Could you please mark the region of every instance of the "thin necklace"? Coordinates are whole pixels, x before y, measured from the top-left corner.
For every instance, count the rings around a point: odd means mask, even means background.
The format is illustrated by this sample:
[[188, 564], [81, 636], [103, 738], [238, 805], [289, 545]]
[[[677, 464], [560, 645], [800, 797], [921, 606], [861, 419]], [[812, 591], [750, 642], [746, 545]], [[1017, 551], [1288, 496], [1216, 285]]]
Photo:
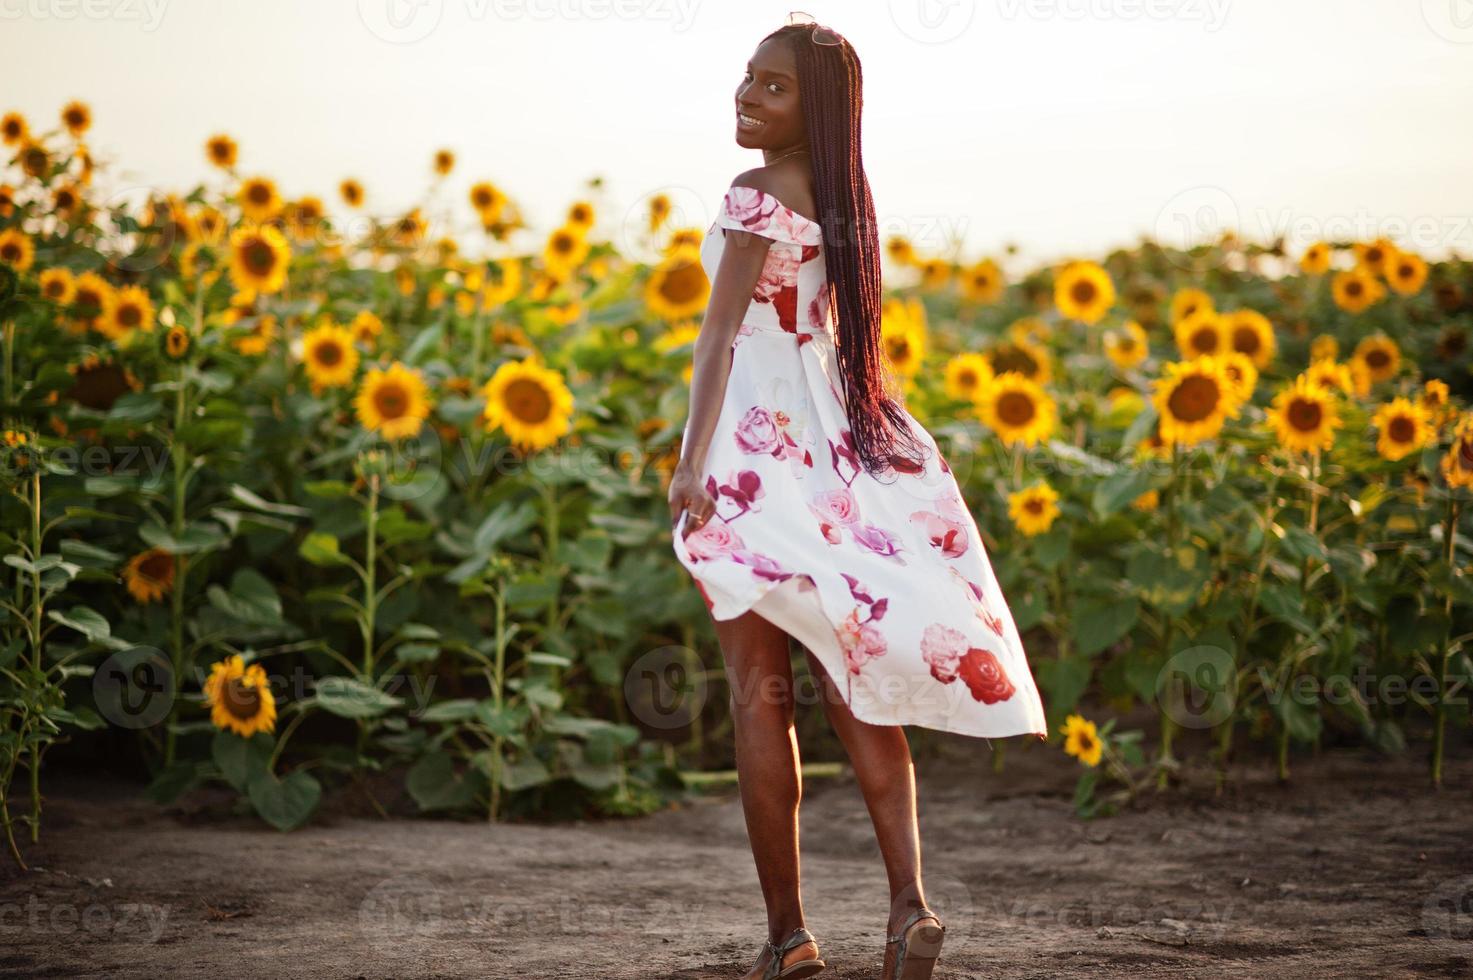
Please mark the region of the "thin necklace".
[[764, 165], [770, 166], [788, 157], [793, 156], [799, 153], [807, 152], [807, 147], [801, 147], [797, 149], [776, 158]]

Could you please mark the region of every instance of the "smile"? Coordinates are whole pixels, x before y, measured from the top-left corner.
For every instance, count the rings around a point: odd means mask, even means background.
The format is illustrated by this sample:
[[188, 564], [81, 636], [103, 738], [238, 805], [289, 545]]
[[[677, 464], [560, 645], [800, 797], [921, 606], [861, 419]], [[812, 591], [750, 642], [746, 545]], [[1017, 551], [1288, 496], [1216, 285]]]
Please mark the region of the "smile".
[[740, 125], [746, 128], [755, 129], [765, 125], [765, 121], [754, 118], [738, 112], [737, 117]]

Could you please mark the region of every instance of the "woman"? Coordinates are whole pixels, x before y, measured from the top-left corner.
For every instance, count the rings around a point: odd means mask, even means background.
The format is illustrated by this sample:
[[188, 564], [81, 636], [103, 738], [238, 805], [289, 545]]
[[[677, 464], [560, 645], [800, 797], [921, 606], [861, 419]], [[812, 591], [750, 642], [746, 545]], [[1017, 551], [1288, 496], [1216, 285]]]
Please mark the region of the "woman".
[[695, 346], [690, 411], [669, 496], [675, 554], [696, 582], [713, 619], [730, 685], [740, 792], [767, 912], [769, 937], [747, 977], [804, 978], [825, 969], [815, 939], [805, 928], [800, 896], [797, 808], [801, 798], [788, 637], [801, 641], [822, 693], [824, 709], [851, 759], [883, 853], [891, 894], [883, 977], [917, 980], [931, 976], [946, 928], [924, 901], [913, 769], [903, 723], [988, 737], [1046, 733], [1043, 709], [1014, 624], [955, 478], [932, 438], [888, 389], [880, 337], [880, 264], [874, 209], [860, 154], [861, 69], [853, 47], [837, 33], [809, 22], [779, 28], [760, 42], [736, 91], [736, 142], [764, 153], [765, 165], [736, 177], [700, 250], [712, 291]]

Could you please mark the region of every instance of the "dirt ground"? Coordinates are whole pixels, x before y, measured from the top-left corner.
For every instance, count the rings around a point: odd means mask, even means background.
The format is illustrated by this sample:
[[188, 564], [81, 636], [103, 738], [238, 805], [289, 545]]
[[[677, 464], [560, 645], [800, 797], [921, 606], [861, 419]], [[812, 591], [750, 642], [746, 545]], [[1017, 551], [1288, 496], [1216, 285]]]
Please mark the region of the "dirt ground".
[[[736, 790], [633, 821], [537, 825], [323, 816], [301, 831], [282, 835], [246, 816], [204, 820], [147, 803], [131, 783], [56, 776], [48, 787], [48, 820], [29, 875], [0, 870], [0, 977], [441, 978], [737, 978], [756, 955], [764, 930], [760, 897]], [[1394, 760], [1346, 747], [1295, 756], [1292, 783], [1279, 786], [1267, 760], [1235, 766], [1231, 788], [1216, 798], [1204, 773], [1189, 773], [1184, 787], [1109, 818], [1083, 823], [1069, 806], [1078, 764], [1052, 747], [1009, 740], [1005, 772], [993, 774], [985, 742], [947, 736], [917, 761], [926, 888], [949, 929], [937, 978], [1174, 977], [1473, 977], [1473, 745], [1454, 740], [1443, 792], [1428, 788], [1421, 749]], [[846, 775], [807, 781], [801, 812], [805, 913], [836, 978], [878, 978], [886, 900], [885, 878], [857, 785]]]

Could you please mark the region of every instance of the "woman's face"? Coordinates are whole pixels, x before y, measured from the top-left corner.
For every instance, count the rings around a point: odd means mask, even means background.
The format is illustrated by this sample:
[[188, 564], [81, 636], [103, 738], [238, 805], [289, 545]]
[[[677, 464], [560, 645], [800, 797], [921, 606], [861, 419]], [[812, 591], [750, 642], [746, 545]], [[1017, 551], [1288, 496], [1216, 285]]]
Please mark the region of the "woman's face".
[[789, 46], [775, 38], [764, 41], [756, 50], [736, 91], [737, 126], [736, 142], [746, 148], [780, 150], [804, 143], [805, 135], [800, 107], [795, 59]]

